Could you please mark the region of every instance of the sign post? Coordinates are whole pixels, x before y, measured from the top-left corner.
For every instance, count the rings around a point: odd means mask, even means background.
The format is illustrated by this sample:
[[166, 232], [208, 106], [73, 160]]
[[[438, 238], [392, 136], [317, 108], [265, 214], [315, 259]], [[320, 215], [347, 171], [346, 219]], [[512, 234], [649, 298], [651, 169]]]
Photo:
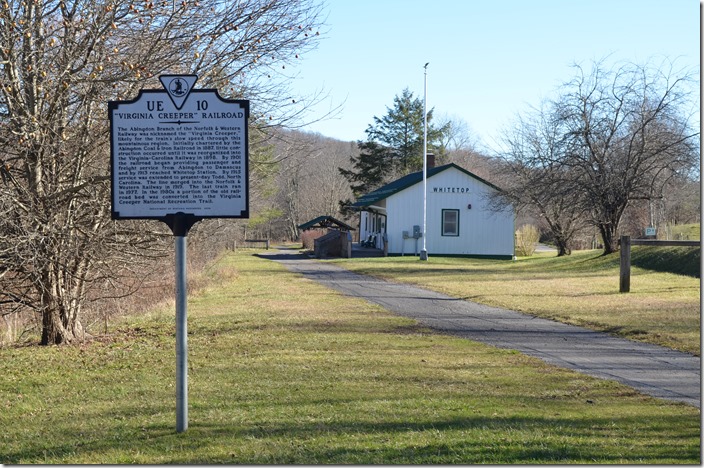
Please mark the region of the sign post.
[[112, 219], [153, 219], [165, 222], [170, 228], [175, 238], [176, 305], [176, 430], [183, 433], [188, 427], [187, 356], [187, 309], [186, 242], [188, 232], [195, 223], [206, 218], [249, 218], [248, 140], [249, 101], [224, 99], [213, 89], [194, 89], [197, 75], [161, 75], [162, 90], [141, 90], [136, 99], [129, 101], [112, 101], [108, 103], [111, 137]]
[[176, 329], [175, 333], [176, 343], [176, 428], [177, 432], [184, 432], [188, 426], [188, 382], [187, 371], [188, 367], [187, 318], [187, 233], [195, 220], [182, 213], [178, 213], [166, 221], [172, 231], [175, 241], [175, 268], [176, 298], [175, 302], [176, 316]]

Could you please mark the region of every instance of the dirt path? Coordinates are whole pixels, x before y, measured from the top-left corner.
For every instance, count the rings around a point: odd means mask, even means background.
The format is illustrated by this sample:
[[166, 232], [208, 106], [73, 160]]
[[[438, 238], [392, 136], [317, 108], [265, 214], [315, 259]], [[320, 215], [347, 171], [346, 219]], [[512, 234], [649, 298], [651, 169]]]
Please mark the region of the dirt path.
[[350, 296], [360, 297], [377, 304], [396, 314], [415, 319], [436, 330], [502, 348], [512, 349], [541, 359], [549, 363], [600, 378], [619, 381], [651, 396], [682, 402], [701, 408], [701, 362], [699, 357], [658, 346], [635, 342], [582, 328], [538, 318], [508, 310], [477, 304], [413, 286], [390, 282], [354, 273], [328, 263], [310, 259], [294, 251], [281, 250], [263, 254], [265, 258], [282, 263], [290, 270]]

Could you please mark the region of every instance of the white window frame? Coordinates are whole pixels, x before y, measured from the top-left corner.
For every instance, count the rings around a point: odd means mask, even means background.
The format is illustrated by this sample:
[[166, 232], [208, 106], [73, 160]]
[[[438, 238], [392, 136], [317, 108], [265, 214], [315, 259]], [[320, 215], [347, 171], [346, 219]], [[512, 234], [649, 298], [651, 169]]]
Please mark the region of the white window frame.
[[[459, 237], [460, 233], [460, 209], [442, 209], [441, 223], [441, 235], [448, 237]], [[454, 222], [448, 221], [445, 216], [450, 213], [455, 213], [455, 218]], [[448, 229], [448, 224], [454, 224], [454, 230]]]

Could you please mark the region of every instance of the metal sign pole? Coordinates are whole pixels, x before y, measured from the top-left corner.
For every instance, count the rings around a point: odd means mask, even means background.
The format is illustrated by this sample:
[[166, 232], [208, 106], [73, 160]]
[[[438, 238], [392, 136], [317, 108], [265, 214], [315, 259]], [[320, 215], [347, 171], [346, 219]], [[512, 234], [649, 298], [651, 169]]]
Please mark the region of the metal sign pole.
[[187, 333], [187, 279], [186, 262], [187, 250], [186, 235], [175, 236], [175, 257], [176, 279], [176, 429], [178, 433], [184, 432], [188, 426], [188, 384], [187, 367], [188, 356]]
[[188, 427], [188, 378], [187, 311], [187, 235], [190, 228], [200, 219], [192, 215], [178, 212], [174, 215], [168, 215], [162, 220], [171, 228], [175, 241], [176, 325], [176, 431], [180, 433], [186, 431]]

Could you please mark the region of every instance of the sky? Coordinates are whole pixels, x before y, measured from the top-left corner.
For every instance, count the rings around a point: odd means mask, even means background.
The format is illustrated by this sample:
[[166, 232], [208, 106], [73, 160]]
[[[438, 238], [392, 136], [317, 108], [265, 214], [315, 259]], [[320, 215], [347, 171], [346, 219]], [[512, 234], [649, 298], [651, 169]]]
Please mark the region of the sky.
[[[393, 99], [407, 87], [420, 100], [426, 96], [428, 109], [433, 108], [436, 116], [443, 115], [466, 124], [474, 140], [482, 147], [491, 147], [504, 129], [516, 115], [554, 95], [557, 87], [575, 76], [574, 63], [590, 69], [592, 62], [608, 57], [610, 62], [627, 61], [643, 64], [648, 61], [674, 60], [677, 67], [694, 68], [699, 77], [700, 53], [700, 0], [327, 0], [325, 10], [327, 18], [320, 46], [300, 57], [292, 87], [293, 91], [304, 95], [323, 91], [328, 97], [310, 110], [309, 120], [319, 119], [335, 107], [341, 106], [335, 118], [312, 123], [302, 129], [345, 141], [366, 140], [365, 130], [375, 116], [382, 117], [393, 104]], [[428, 89], [424, 94], [424, 79]], [[428, 63], [426, 76], [423, 67]]]

